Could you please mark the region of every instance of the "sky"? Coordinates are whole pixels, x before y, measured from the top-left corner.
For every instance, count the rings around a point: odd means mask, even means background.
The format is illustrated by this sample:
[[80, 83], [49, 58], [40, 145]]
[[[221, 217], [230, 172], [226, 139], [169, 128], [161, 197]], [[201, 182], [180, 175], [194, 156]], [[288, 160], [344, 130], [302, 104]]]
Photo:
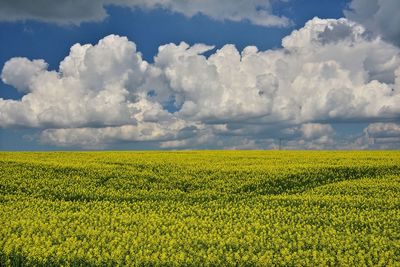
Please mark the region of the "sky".
[[189, 0], [74, 0], [64, 1], [42, 0], [2, 0], [0, 5], [0, 150], [123, 150], [238, 149], [278, 149], [281, 142], [281, 149], [345, 150], [364, 149], [400, 149], [400, 0]]

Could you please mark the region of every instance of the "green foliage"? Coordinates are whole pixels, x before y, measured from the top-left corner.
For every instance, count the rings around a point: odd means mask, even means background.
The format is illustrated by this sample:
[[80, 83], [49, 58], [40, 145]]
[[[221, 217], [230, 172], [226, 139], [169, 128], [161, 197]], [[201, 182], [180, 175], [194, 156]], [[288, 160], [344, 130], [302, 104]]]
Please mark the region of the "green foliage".
[[375, 266], [400, 266], [400, 152], [274, 152], [194, 151], [189, 152], [92, 152], [0, 153], [0, 266], [201, 266]]

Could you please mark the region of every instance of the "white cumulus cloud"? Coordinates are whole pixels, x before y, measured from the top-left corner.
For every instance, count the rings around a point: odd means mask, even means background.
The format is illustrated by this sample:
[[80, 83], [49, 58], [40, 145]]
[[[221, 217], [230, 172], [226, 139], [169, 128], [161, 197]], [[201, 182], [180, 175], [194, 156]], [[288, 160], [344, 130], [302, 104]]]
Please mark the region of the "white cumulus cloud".
[[3, 82], [8, 84], [12, 86], [16, 89], [21, 92], [29, 92], [31, 89], [31, 85], [34, 80], [35, 79], [46, 71], [48, 66], [44, 60], [35, 60], [31, 61], [26, 58], [16, 57], [6, 62], [3, 68], [1, 76]]
[[99, 41], [96, 46], [75, 44], [71, 49], [70, 55], [65, 58], [60, 65], [60, 71], [49, 71], [44, 68], [48, 65], [41, 60], [35, 60], [31, 61], [25, 58], [14, 58], [6, 62], [1, 75], [3, 82], [8, 83], [20, 90], [28, 93], [19, 100], [0, 100], [0, 125], [7, 126], [48, 127], [67, 127], [95, 125], [118, 125], [136, 122], [135, 116], [140, 110], [136, 108], [138, 101], [134, 98], [140, 98], [140, 93], [137, 89], [142, 81], [147, 68], [147, 64], [136, 51], [135, 44], [122, 37], [111, 35]]
[[398, 103], [400, 96], [398, 90], [394, 90], [397, 69], [400, 64], [400, 57], [398, 48], [377, 38], [371, 40], [364, 32], [364, 28], [345, 19], [335, 20], [324, 20], [316, 18], [307, 23], [304, 27], [283, 39], [283, 49], [260, 51], [255, 47], [247, 47], [241, 53], [232, 45], [226, 45], [207, 58], [200, 54], [210, 47], [189, 47], [186, 43], [164, 45], [155, 59], [155, 66], [161, 69], [170, 91], [170, 97], [175, 98], [180, 109], [177, 115], [184, 118], [209, 122], [231, 122], [258, 118], [262, 122], [288, 121], [299, 123], [323, 120], [350, 120], [370, 119], [384, 117], [396, 117], [399, 113]]

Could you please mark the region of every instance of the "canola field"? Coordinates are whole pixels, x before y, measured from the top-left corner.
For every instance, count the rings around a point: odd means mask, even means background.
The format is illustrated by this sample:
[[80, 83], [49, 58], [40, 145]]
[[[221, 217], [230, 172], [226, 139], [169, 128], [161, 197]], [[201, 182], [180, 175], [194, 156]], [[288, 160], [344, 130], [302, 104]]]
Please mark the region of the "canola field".
[[400, 266], [400, 152], [337, 152], [263, 151], [183, 151], [171, 152], [0, 152], [0, 266]]

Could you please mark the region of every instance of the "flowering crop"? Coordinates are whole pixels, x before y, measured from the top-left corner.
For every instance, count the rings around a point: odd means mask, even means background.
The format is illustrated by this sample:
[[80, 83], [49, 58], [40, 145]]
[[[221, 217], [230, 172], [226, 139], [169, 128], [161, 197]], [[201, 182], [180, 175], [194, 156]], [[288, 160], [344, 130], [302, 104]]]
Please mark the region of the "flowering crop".
[[377, 266], [400, 266], [400, 152], [366, 152], [206, 151], [186, 152], [4, 152], [0, 153], [0, 266], [98, 266], [102, 265], [228, 266], [238, 265], [255, 266], [287, 265], [292, 266], [360, 265]]

